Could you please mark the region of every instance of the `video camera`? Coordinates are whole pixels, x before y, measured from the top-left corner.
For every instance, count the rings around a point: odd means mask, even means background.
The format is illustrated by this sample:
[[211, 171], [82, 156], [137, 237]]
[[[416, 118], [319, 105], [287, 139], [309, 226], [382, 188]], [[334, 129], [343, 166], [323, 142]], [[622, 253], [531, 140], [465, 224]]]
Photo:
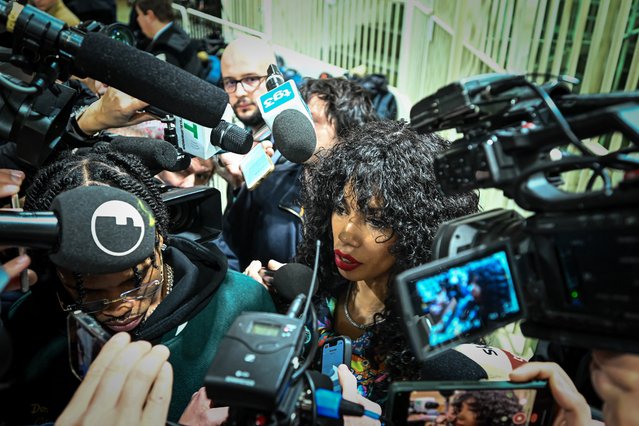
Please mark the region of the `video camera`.
[[[437, 157], [434, 166], [441, 190], [450, 194], [481, 188], [497, 188], [523, 208], [535, 213], [525, 219], [516, 211], [496, 209], [442, 223], [433, 241], [432, 257], [441, 261], [414, 268], [398, 276], [396, 288], [413, 349], [421, 361], [444, 348], [481, 335], [518, 318], [526, 318], [520, 327], [525, 335], [564, 343], [570, 345], [639, 352], [639, 180], [637, 174], [639, 159], [630, 155], [639, 151], [639, 92], [581, 95], [571, 94], [568, 84], [559, 81], [539, 86], [520, 75], [486, 74], [455, 82], [421, 100], [411, 109], [411, 126], [420, 133], [455, 128], [464, 135]], [[625, 147], [603, 155], [596, 155], [582, 139], [610, 133], [620, 131], [629, 141]], [[570, 192], [562, 186], [562, 173], [591, 170], [593, 174], [583, 193]], [[442, 309], [430, 309], [437, 301]], [[596, 190], [597, 177], [601, 180], [601, 188]]]
[[101, 33], [130, 45], [134, 42], [133, 33], [123, 24], [104, 25], [94, 21], [87, 21], [69, 29], [66, 24], [31, 5], [23, 5], [17, 2], [0, 0], [0, 35], [5, 42], [10, 42], [12, 46], [0, 46], [0, 138], [16, 142], [18, 156], [31, 166], [39, 167], [60, 143], [77, 97], [76, 91], [55, 81], [67, 81], [73, 73], [83, 73], [73, 66], [74, 56], [88, 33]]

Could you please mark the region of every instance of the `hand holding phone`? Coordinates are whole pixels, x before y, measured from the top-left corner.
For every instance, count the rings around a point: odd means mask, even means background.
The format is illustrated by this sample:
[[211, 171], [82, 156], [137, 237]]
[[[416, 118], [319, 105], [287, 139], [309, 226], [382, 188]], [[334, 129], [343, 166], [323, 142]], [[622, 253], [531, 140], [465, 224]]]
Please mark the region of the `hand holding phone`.
[[509, 378], [514, 382], [521, 382], [533, 380], [548, 380], [549, 388], [558, 407], [555, 417], [555, 424], [564, 424], [573, 425], [589, 424], [591, 421], [591, 412], [588, 404], [584, 396], [579, 393], [576, 387], [568, 375], [558, 364], [547, 362], [531, 362], [522, 365], [510, 373]]
[[246, 185], [249, 190], [255, 189], [274, 169], [274, 165], [270, 157], [261, 143], [258, 143], [241, 161], [240, 166]]
[[339, 383], [338, 368], [340, 364], [344, 364], [350, 367], [351, 359], [351, 339], [347, 336], [338, 336], [328, 340], [322, 345], [321, 356], [321, 364], [320, 369], [321, 373], [330, 377], [333, 384], [333, 391], [341, 392], [341, 387]]
[[[167, 361], [170, 354], [168, 349], [162, 345], [151, 346], [149, 342], [141, 341], [131, 342], [130, 334], [122, 332], [113, 336], [105, 345], [91, 368], [91, 371], [82, 382], [55, 424], [131, 424], [150, 425], [165, 424], [171, 399], [173, 376], [171, 366]], [[144, 374], [134, 374], [135, 370], [144, 369]]]
[[69, 356], [70, 366], [73, 373], [78, 379], [82, 380], [88, 371], [91, 364], [111, 336], [99, 323], [97, 320], [90, 315], [78, 310], [69, 314], [67, 320], [68, 334]]
[[[506, 418], [503, 425], [544, 426], [551, 425], [553, 420], [554, 402], [546, 382], [542, 381], [519, 383], [500, 381], [470, 381], [454, 382], [439, 381], [435, 382], [395, 382], [390, 385], [386, 413], [394, 426], [412, 424], [461, 424], [462, 421], [476, 417], [480, 408], [484, 417], [489, 419]], [[587, 424], [585, 423], [567, 423], [571, 424]]]

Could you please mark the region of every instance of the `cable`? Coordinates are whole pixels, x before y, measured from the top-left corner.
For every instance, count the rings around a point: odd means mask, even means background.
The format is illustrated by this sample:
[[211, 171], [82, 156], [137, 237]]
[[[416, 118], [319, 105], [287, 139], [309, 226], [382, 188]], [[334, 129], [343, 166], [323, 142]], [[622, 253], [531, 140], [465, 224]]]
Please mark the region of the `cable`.
[[316, 323], [317, 325], [317, 318], [315, 309], [312, 304], [310, 309], [311, 317], [311, 334], [310, 349], [304, 362], [297, 371], [294, 372], [291, 377], [291, 382], [294, 383], [302, 374], [306, 372], [308, 368], [313, 361], [318, 348], [318, 333]]
[[[311, 347], [309, 353], [300, 368], [291, 375], [291, 382], [293, 383], [306, 371], [312, 362], [317, 350], [317, 342], [318, 338], [317, 329], [317, 319], [314, 307], [311, 311], [312, 316], [311, 335]], [[302, 318], [306, 318], [309, 312], [310, 304], [312, 298], [315, 292], [315, 288], [317, 280], [317, 276], [319, 267], [319, 260], [321, 244], [320, 240], [316, 240], [316, 250], [314, 262], [313, 274], [309, 290], [309, 295], [307, 298], [302, 314]]]
[[28, 87], [22, 86], [13, 82], [0, 73], [0, 86], [12, 91], [25, 94], [36, 94], [39, 88], [30, 86]]
[[535, 84], [526, 80], [525, 82], [526, 86], [530, 87], [542, 100], [546, 105], [549, 111], [572, 144], [584, 155], [594, 155], [594, 153], [588, 149], [578, 137], [574, 133], [571, 129], [568, 123], [550, 96], [543, 90]]
[[304, 375], [308, 383], [309, 390], [312, 403], [311, 404], [311, 412], [312, 420], [311, 424], [315, 425], [316, 423], [317, 425], [317, 407], [315, 401], [315, 392], [316, 392], [314, 383], [307, 370], [305, 370]]

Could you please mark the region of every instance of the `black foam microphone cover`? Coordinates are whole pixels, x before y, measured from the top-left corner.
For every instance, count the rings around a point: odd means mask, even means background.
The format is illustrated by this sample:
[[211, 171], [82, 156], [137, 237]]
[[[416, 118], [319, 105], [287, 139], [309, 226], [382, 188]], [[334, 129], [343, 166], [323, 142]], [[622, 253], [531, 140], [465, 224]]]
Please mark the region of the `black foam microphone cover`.
[[155, 174], [160, 171], [164, 170], [175, 171], [178, 155], [176, 148], [170, 143], [164, 140], [142, 137], [130, 137], [118, 136], [113, 138], [110, 143], [113, 148], [121, 152], [138, 156], [143, 163]]
[[223, 120], [211, 131], [210, 141], [212, 145], [218, 146], [227, 151], [239, 154], [247, 154], [251, 149], [253, 145], [253, 140], [252, 133], [249, 131], [233, 124]]
[[272, 130], [275, 146], [282, 154], [289, 161], [300, 164], [306, 162], [313, 154], [315, 150], [317, 141], [315, 132], [313, 126], [305, 115], [298, 111], [293, 109], [286, 109], [274, 119]]
[[312, 269], [305, 265], [297, 263], [289, 263], [284, 265], [274, 272], [272, 284], [280, 296], [288, 302], [291, 302], [299, 294], [308, 295], [312, 279], [313, 273]]
[[61, 193], [54, 199], [51, 208], [58, 218], [60, 231], [59, 248], [48, 256], [53, 263], [66, 269], [80, 273], [103, 274], [123, 271], [140, 263], [154, 252], [156, 238], [155, 219], [148, 205], [132, 194], [123, 190], [106, 186], [82, 186]]
[[113, 39], [103, 34], [90, 32], [85, 37], [74, 59], [74, 65], [78, 72], [103, 82], [154, 106], [207, 127], [214, 128], [220, 121], [228, 102], [228, 95], [218, 87], [152, 55]]

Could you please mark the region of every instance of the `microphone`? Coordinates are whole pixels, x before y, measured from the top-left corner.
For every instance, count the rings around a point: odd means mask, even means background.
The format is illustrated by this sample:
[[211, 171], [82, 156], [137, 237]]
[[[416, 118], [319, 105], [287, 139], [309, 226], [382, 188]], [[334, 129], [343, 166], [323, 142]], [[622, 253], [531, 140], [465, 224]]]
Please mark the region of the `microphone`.
[[228, 102], [228, 97], [225, 92], [212, 84], [153, 56], [100, 33], [84, 33], [76, 29], [69, 29], [64, 22], [30, 5], [24, 6], [16, 2], [0, 1], [0, 20], [5, 23], [8, 31], [15, 34], [15, 40], [19, 41], [21, 53], [27, 53], [30, 58], [41, 58], [56, 57], [61, 64], [71, 63], [74, 74], [81, 76], [90, 76], [141, 100], [157, 106], [172, 113], [178, 113], [188, 119], [212, 128], [219, 123]]
[[[272, 131], [277, 149], [281, 151], [283, 156], [290, 161], [297, 163], [302, 163], [310, 158], [315, 149], [316, 139], [312, 117], [308, 108], [295, 84], [291, 81], [285, 81], [276, 65], [270, 65], [268, 69], [267, 86], [270, 90], [259, 98], [258, 106], [265, 123]], [[276, 125], [276, 120], [283, 112], [294, 111], [299, 113], [307, 121], [306, 123], [300, 118], [291, 113], [287, 120], [280, 120]], [[287, 126], [293, 126], [290, 130]]]
[[0, 245], [13, 245], [51, 250], [49, 257], [54, 264], [79, 273], [104, 274], [122, 271], [141, 262], [153, 253], [156, 238], [155, 221], [150, 208], [141, 200], [132, 194], [120, 189], [104, 186], [82, 186], [60, 193], [53, 201], [51, 211], [37, 212], [0, 212]]
[[118, 136], [113, 138], [110, 144], [113, 148], [121, 152], [138, 156], [143, 163], [150, 169], [152, 174], [156, 174], [163, 170], [176, 171], [182, 170], [188, 166], [180, 168], [182, 164], [178, 164], [178, 154], [176, 148], [170, 143], [163, 140], [143, 137], [128, 137]]
[[222, 120], [213, 129], [202, 126], [196, 123], [177, 116], [175, 118], [175, 133], [178, 147], [190, 154], [205, 159], [207, 159], [218, 153], [227, 151], [239, 154], [247, 154], [251, 149], [253, 145], [253, 138], [251, 132], [233, 124]]
[[174, 114], [178, 114], [190, 120], [211, 128], [216, 126], [221, 120], [228, 102], [228, 95], [216, 86], [154, 56], [99, 33], [88, 33], [75, 57], [74, 65], [85, 74], [119, 89], [128, 94]]
[[273, 137], [277, 144], [277, 147], [285, 158], [292, 162], [300, 164], [306, 162], [314, 153], [316, 145], [316, 136], [313, 125], [309, 123], [305, 116], [297, 110], [292, 109], [285, 110], [275, 118], [272, 131]]
[[272, 284], [280, 297], [288, 302], [293, 301], [298, 295], [303, 294], [312, 297], [314, 295], [308, 295], [313, 275], [312, 269], [305, 265], [297, 263], [287, 263], [274, 272]]

